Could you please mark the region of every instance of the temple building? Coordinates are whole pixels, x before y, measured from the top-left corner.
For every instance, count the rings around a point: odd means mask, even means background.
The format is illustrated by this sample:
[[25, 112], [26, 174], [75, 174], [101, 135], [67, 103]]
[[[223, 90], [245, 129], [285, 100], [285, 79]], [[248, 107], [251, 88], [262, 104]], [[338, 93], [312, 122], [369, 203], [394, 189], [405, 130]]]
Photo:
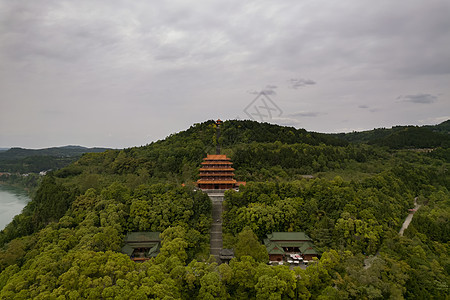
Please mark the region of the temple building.
[[314, 258], [319, 256], [318, 252], [315, 249], [311, 239], [303, 232], [273, 232], [272, 234], [268, 234], [264, 242], [269, 255], [269, 260], [272, 262], [281, 262], [285, 261], [291, 264], [297, 264], [306, 263]]
[[231, 160], [225, 155], [220, 153], [220, 128], [223, 123], [220, 119], [216, 121], [216, 154], [207, 154], [207, 157], [203, 159], [199, 174], [200, 178], [197, 182], [198, 187], [203, 190], [222, 190], [238, 188], [240, 184], [245, 185], [245, 182], [237, 182], [234, 178], [234, 170]]
[[232, 189], [237, 187], [237, 182], [234, 178], [234, 168], [232, 168], [232, 163], [229, 158], [226, 157], [226, 155], [212, 155], [208, 154], [206, 158], [205, 157], [202, 163], [202, 167], [200, 169], [200, 178], [197, 182], [197, 186], [201, 189]]
[[160, 232], [128, 232], [124, 240], [124, 245], [122, 248], [122, 253], [129, 255], [132, 260], [136, 262], [142, 262], [150, 259], [157, 256], [161, 247]]

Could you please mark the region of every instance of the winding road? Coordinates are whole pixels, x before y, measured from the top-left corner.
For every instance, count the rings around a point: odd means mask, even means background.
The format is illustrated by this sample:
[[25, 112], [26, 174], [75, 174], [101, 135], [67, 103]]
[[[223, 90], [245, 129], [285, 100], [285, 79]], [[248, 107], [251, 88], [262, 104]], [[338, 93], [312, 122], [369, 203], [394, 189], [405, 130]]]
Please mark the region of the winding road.
[[[417, 204], [418, 197], [415, 197], [414, 202], [414, 210], [409, 213], [404, 222], [399, 232], [399, 236], [403, 236], [404, 230], [406, 230], [411, 222], [414, 214], [421, 206], [420, 204]], [[379, 255], [379, 252], [377, 252], [374, 256], [366, 257], [368, 258], [364, 259], [364, 269], [368, 269], [372, 264], [373, 260]]]
[[418, 197], [415, 197], [414, 202], [414, 211], [411, 212], [406, 218], [399, 232], [399, 235], [402, 236], [403, 236], [404, 230], [406, 230], [411, 222], [414, 214], [421, 206], [420, 204], [417, 204], [417, 201]]

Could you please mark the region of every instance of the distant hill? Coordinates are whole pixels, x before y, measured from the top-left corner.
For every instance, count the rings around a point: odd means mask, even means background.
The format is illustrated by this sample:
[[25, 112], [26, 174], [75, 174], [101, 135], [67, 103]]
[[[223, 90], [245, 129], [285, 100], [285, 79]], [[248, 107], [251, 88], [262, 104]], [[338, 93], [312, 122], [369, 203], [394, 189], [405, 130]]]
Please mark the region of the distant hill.
[[450, 120], [448, 120], [438, 125], [414, 126], [397, 126], [390, 128], [379, 128], [367, 131], [336, 134], [335, 136], [351, 143], [366, 143], [372, 145], [386, 146], [393, 149], [429, 148], [444, 147], [450, 147]]
[[80, 158], [83, 153], [96, 153], [103, 152], [110, 149], [104, 148], [89, 148], [78, 146], [71, 146], [56, 147], [40, 149], [10, 148], [4, 151], [0, 151], [0, 171], [9, 172], [17, 172], [21, 173], [38, 172], [51, 169], [58, 169], [63, 167]]
[[0, 160], [11, 159], [20, 159], [32, 156], [42, 156], [65, 157], [69, 157], [80, 156], [84, 153], [99, 152], [103, 152], [109, 149], [107, 148], [88, 148], [80, 146], [74, 146], [70, 145], [68, 146], [56, 147], [40, 149], [29, 149], [14, 147], [0, 153]]
[[[312, 145], [317, 145], [321, 144], [339, 146], [346, 146], [348, 142], [331, 135], [322, 133], [309, 132], [304, 129], [300, 129], [268, 123], [261, 123], [256, 121], [244, 120], [228, 120], [222, 125], [221, 134], [221, 146], [228, 147], [238, 144], [246, 144], [254, 142], [261, 143], [266, 143], [279, 142], [289, 144], [302, 143]], [[202, 123], [196, 123], [187, 130], [171, 135], [159, 143], [170, 143], [175, 140], [201, 141], [206, 145], [211, 144], [215, 129], [213, 128], [215, 123], [212, 119]]]
[[433, 132], [437, 132], [441, 133], [450, 134], [450, 120], [448, 120], [436, 125], [430, 125], [422, 126], [429, 129], [433, 131]]
[[[0, 299], [95, 298], [243, 299], [272, 298], [348, 299], [385, 298], [446, 299], [448, 287], [448, 242], [449, 238], [448, 206], [450, 178], [446, 147], [431, 152], [388, 149], [374, 145], [385, 143], [392, 147], [413, 147], [446, 144], [445, 125], [435, 128], [406, 126], [341, 136], [308, 132], [302, 129], [248, 121], [223, 121], [220, 137], [216, 136], [216, 124], [213, 120], [196, 124], [187, 129], [145, 146], [83, 154], [78, 160], [45, 176], [4, 176], [24, 179], [39, 178], [39, 186], [31, 202], [0, 233]], [[211, 199], [193, 186], [206, 153], [214, 153], [217, 141], [222, 145], [221, 151], [231, 159], [237, 180], [247, 182], [238, 192], [226, 191], [221, 219], [223, 248], [234, 249], [235, 258], [217, 267], [212, 263], [210, 230], [216, 219]], [[312, 239], [306, 250], [302, 244], [296, 252], [307, 255], [312, 249], [322, 255], [318, 261], [288, 266], [269, 266], [267, 248], [260, 242], [273, 232], [302, 232]], [[148, 262], [134, 263], [127, 254], [119, 252], [129, 232], [161, 232], [161, 247], [153, 247], [160, 253]], [[36, 150], [10, 149], [9, 155], [52, 153], [59, 156], [31, 156], [2, 161], [7, 163], [22, 162], [21, 167], [36, 166], [44, 161], [64, 163], [75, 158], [66, 154], [89, 150], [74, 145], [59, 149]], [[420, 204], [408, 229], [399, 238], [398, 231], [414, 204]]]

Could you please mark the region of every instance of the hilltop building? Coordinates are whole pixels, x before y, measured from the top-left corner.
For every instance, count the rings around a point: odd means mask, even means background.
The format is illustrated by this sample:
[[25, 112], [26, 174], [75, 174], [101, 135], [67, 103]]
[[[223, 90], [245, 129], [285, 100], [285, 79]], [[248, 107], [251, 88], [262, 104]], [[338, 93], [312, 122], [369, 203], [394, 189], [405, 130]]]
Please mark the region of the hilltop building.
[[161, 247], [160, 232], [128, 232], [124, 240], [125, 245], [122, 248], [122, 253], [129, 255], [132, 260], [136, 262], [142, 262], [150, 259], [157, 256]]
[[229, 263], [231, 259], [235, 258], [233, 249], [221, 249], [219, 255], [219, 256], [221, 263]]
[[200, 178], [197, 182], [198, 187], [201, 189], [231, 189], [237, 187], [237, 182], [234, 178], [234, 168], [232, 168], [232, 163], [229, 158], [226, 157], [226, 155], [209, 155], [209, 153], [202, 163], [202, 167], [200, 169]]
[[220, 128], [223, 123], [219, 118], [216, 122], [216, 138], [217, 142], [216, 149], [216, 154], [207, 154], [207, 157], [203, 159], [202, 166], [200, 169], [200, 179], [196, 181], [198, 187], [203, 190], [223, 190], [237, 188], [241, 184], [245, 184], [245, 182], [237, 182], [234, 178], [234, 170], [231, 160], [225, 155], [220, 153], [220, 145], [219, 141], [220, 135]]
[[287, 261], [288, 263], [295, 264], [306, 263], [316, 257], [318, 257], [318, 253], [315, 249], [311, 239], [303, 232], [273, 232], [272, 234], [268, 234], [264, 242], [269, 255], [269, 260], [272, 262], [278, 262]]

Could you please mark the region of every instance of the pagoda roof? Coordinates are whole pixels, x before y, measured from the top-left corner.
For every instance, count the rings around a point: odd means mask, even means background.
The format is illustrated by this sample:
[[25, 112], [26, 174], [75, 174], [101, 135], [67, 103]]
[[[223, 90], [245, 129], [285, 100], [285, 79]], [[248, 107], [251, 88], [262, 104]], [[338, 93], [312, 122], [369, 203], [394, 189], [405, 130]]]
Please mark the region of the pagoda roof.
[[203, 171], [234, 171], [235, 169], [231, 167], [227, 168], [220, 168], [222, 167], [214, 168], [203, 168], [203, 167], [198, 170]]
[[317, 255], [318, 253], [315, 249], [313, 245], [309, 242], [305, 242], [300, 248], [300, 250], [302, 254], [306, 254]]
[[268, 239], [271, 241], [311, 241], [313, 240], [309, 237], [303, 232], [274, 232], [272, 233], [267, 235]]
[[212, 174], [206, 173], [199, 173], [200, 177], [205, 176], [203, 177], [219, 176], [225, 176], [230, 177], [228, 176], [233, 176], [236, 174], [232, 173], [215, 173], [213, 172]]
[[233, 249], [221, 249], [219, 254], [219, 258], [222, 260], [232, 260], [230, 259], [234, 258], [234, 253]]
[[230, 161], [205, 161], [201, 163], [202, 165], [217, 164], [221, 164], [232, 165], [232, 162]]
[[276, 244], [277, 243], [272, 243], [268, 242], [266, 245], [266, 247], [268, 254], [284, 254], [285, 252], [282, 247]]
[[131, 256], [135, 248], [146, 248], [150, 250], [145, 254], [149, 257], [155, 257], [159, 252], [161, 239], [159, 238], [160, 232], [128, 232], [124, 240], [124, 245], [122, 248], [122, 252], [130, 256]]
[[160, 234], [160, 232], [128, 232], [124, 240], [124, 241], [128, 243], [139, 242], [157, 242], [161, 241]]
[[[286, 239], [279, 241], [270, 240], [270, 236], [274, 234], [267, 234], [268, 238], [264, 239], [264, 243], [269, 254], [284, 254], [285, 252], [283, 248], [297, 247], [302, 255], [307, 254], [314, 255], [318, 255], [318, 253], [311, 241], [299, 240], [292, 240], [288, 241]], [[279, 232], [276, 234], [281, 234], [282, 238], [286, 238], [285, 234], [291, 235], [291, 238], [296, 237], [295, 233], [301, 233], [308, 237], [304, 233], [300, 232]], [[302, 235], [296, 235], [300, 237]]]
[[207, 154], [207, 157], [203, 159], [206, 160], [230, 160], [230, 158], [229, 158], [225, 155], [220, 154], [218, 155]]
[[233, 179], [231, 180], [212, 180], [200, 179], [196, 182], [202, 184], [235, 184], [236, 182], [237, 181]]

